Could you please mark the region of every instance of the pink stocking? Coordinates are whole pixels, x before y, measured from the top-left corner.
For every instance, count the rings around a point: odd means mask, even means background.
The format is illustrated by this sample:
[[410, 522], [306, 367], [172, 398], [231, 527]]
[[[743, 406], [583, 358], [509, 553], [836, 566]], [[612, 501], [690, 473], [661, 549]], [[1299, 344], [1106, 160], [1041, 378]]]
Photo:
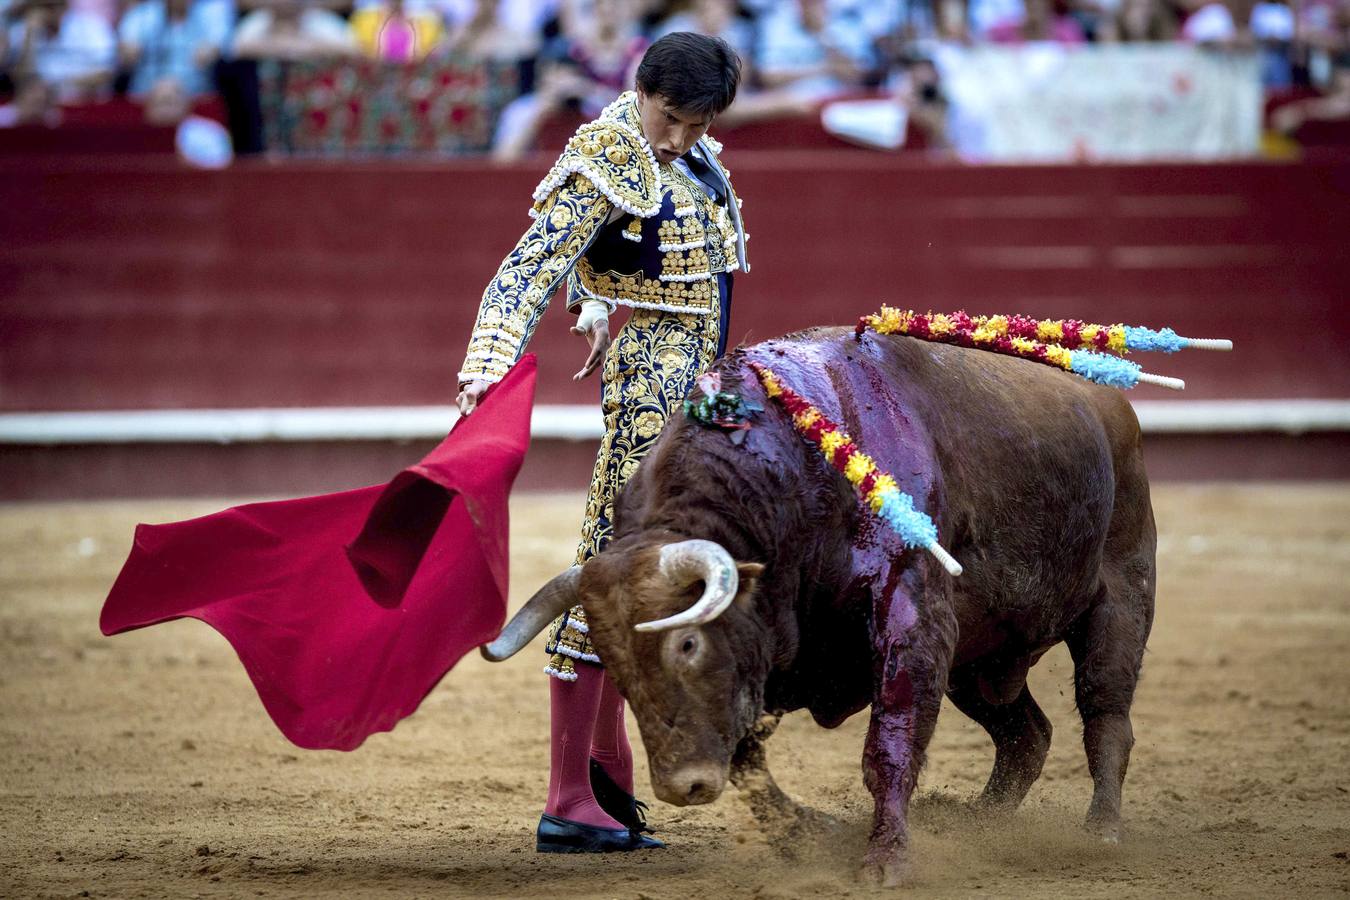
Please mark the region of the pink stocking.
[[616, 829], [624, 827], [601, 810], [590, 788], [589, 763], [597, 713], [600, 707], [607, 679], [601, 667], [579, 662], [575, 667], [578, 677], [573, 683], [550, 677], [551, 758], [549, 795], [545, 813], [584, 824]]
[[611, 679], [606, 675], [599, 704], [590, 754], [617, 785], [629, 793], [633, 793], [633, 766], [632, 751], [627, 735], [624, 711], [624, 701]]

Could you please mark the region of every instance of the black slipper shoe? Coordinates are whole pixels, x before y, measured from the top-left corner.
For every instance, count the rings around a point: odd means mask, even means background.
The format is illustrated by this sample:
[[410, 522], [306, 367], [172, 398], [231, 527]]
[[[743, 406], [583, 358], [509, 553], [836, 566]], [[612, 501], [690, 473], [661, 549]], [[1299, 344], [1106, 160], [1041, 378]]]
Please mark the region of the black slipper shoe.
[[537, 830], [536, 851], [543, 853], [585, 853], [624, 852], [665, 847], [662, 842], [626, 828], [610, 829], [576, 822], [547, 814], [542, 814]]
[[592, 791], [598, 804], [604, 812], [636, 833], [652, 833], [654, 830], [648, 826], [645, 814], [648, 806], [618, 786], [593, 757], [589, 766], [589, 774]]

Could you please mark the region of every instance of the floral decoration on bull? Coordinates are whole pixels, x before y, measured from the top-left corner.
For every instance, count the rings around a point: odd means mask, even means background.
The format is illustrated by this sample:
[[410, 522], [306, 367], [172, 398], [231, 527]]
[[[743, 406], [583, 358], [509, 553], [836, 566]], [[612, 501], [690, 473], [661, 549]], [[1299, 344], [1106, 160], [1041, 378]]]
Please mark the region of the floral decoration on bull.
[[684, 400], [683, 409], [686, 416], [704, 427], [720, 429], [727, 432], [732, 443], [738, 445], [743, 441], [747, 430], [751, 427], [750, 419], [764, 408], [747, 400], [738, 394], [721, 390], [720, 373], [710, 372], [699, 377], [696, 383], [703, 396], [696, 398], [691, 397]]

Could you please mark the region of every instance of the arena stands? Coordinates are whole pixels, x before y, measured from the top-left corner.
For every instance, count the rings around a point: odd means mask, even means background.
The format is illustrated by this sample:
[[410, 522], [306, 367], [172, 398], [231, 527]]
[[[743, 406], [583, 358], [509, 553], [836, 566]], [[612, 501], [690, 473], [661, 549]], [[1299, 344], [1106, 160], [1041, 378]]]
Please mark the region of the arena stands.
[[[1040, 73], [1026, 89], [1039, 96], [1067, 85], [1130, 81], [1117, 62], [1093, 78], [1055, 62], [1055, 53], [1131, 45], [1202, 48], [1205, 59], [1242, 59], [1282, 113], [1268, 122], [1275, 131], [1315, 142], [1350, 143], [1350, 112], [1350, 1], [1319, 0], [1294, 7], [1278, 2], [1179, 0], [970, 0], [956, 4], [914, 0], [754, 0], [395, 0], [136, 0], [2, 0], [0, 12], [0, 153], [45, 152], [55, 145], [101, 149], [86, 123], [113, 98], [124, 98], [144, 114], [148, 128], [171, 125], [205, 105], [230, 124], [237, 153], [434, 155], [492, 152], [501, 161], [551, 146], [559, 129], [593, 115], [627, 83], [647, 41], [679, 27], [726, 37], [747, 62], [746, 88], [722, 124], [803, 122], [774, 136], [821, 131], [821, 108], [840, 99], [865, 97], [887, 101], [845, 135], [892, 149], [961, 152], [972, 109], [1008, 103], [1008, 71]], [[971, 97], [959, 76], [1001, 61], [1000, 85]], [[1190, 102], [1209, 94], [1202, 78], [1189, 71], [1168, 77], [1188, 79]], [[107, 130], [113, 146], [128, 148], [121, 122]], [[1109, 54], [1071, 52], [1072, 60], [1120, 58]], [[1111, 103], [1098, 92], [1088, 103]], [[164, 143], [147, 135], [147, 147]]]

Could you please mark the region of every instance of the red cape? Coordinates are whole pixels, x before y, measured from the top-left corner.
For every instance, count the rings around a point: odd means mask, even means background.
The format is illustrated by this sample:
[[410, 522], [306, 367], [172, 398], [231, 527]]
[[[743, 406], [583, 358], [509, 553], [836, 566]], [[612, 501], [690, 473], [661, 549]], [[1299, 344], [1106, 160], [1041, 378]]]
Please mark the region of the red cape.
[[236, 650], [266, 709], [285, 736], [303, 748], [352, 750], [372, 733], [390, 730], [413, 710], [463, 654], [498, 635], [505, 618], [508, 583], [508, 494], [527, 449], [535, 373], [534, 356], [526, 355], [428, 456], [384, 485], [307, 498], [241, 506], [196, 519], [164, 525], [137, 525], [132, 550], [104, 605], [99, 626], [108, 635], [183, 617], [197, 618], [219, 631]]

